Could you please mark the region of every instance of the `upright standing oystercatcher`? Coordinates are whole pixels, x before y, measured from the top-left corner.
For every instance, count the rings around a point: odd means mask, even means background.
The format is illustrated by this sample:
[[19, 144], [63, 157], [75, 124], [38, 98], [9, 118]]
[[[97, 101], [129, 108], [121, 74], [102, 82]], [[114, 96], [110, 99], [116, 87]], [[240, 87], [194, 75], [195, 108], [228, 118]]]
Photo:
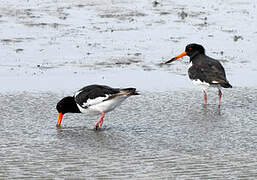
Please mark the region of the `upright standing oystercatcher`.
[[199, 85], [203, 90], [204, 96], [204, 104], [207, 104], [207, 97], [206, 90], [210, 87], [214, 87], [218, 88], [219, 104], [220, 107], [221, 103], [221, 95], [222, 97], [221, 87], [226, 88], [232, 88], [232, 87], [226, 78], [226, 75], [223, 67], [219, 61], [210, 57], [206, 55], [205, 54], [205, 50], [202, 45], [196, 44], [189, 44], [188, 46], [187, 44], [185, 51], [182, 53], [166, 62], [165, 61], [166, 64], [174, 61], [186, 55], [190, 57], [190, 66], [188, 70], [188, 74], [190, 79], [192, 80], [193, 84]]
[[58, 102], [56, 108], [59, 114], [58, 113], [57, 127], [60, 127], [63, 115], [66, 113], [86, 113], [93, 114], [98, 115], [96, 114], [101, 114], [100, 119], [95, 123], [94, 128], [97, 130], [99, 126], [102, 128], [103, 120], [105, 113], [111, 111], [121, 104], [125, 99], [132, 95], [139, 95], [135, 88], [126, 88], [122, 89], [118, 88], [112, 88], [108, 86], [102, 85], [90, 85], [85, 87], [84, 87], [75, 93], [75, 95], [73, 96], [64, 97], [63, 99]]

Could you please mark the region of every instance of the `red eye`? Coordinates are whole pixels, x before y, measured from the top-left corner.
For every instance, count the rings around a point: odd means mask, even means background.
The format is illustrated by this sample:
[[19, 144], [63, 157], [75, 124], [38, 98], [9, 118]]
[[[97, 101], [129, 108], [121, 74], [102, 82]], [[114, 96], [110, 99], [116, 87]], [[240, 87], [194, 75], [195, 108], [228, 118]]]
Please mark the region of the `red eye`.
[[190, 52], [192, 49], [190, 46], [189, 48]]

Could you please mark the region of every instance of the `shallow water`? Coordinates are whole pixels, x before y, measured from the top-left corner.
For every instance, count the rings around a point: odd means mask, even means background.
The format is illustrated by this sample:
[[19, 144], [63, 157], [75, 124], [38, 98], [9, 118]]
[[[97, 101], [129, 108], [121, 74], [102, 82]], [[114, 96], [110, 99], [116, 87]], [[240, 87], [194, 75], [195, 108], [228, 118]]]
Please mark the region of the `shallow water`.
[[63, 96], [55, 93], [30, 93], [26, 92], [15, 94], [0, 94], [1, 119], [0, 136], [0, 159], [1, 157], [0, 178], [12, 177], [12, 179], [31, 178], [31, 179], [52, 178], [60, 179], [65, 178], [90, 178], [125, 179], [129, 178], [156, 179], [175, 178], [182, 179], [193, 178], [212, 179], [255, 178], [257, 174], [256, 165], [257, 134], [256, 121], [256, 89], [244, 88], [236, 88], [232, 90], [225, 90], [222, 108], [217, 108], [217, 92], [210, 92], [207, 106], [202, 105], [202, 95], [200, 91], [186, 90], [157, 93], [143, 92], [141, 96], [131, 97], [114, 111], [107, 114], [101, 131], [94, 131], [93, 126], [98, 117], [79, 114], [65, 114], [61, 128], [56, 128], [57, 113], [55, 109], [56, 102]]
[[[173, 179], [253, 179], [257, 176], [256, 105], [257, 82], [253, 77], [257, 76], [256, 61], [256, 45], [257, 37], [256, 2], [248, 0], [236, 0], [232, 2], [223, 0], [213, 1], [175, 1], [171, 0], [154, 2], [146, 0], [119, 0], [105, 1], [101, 0], [75, 1], [64, 0], [60, 1], [48, 0], [41, 1], [7, 0], [1, 2], [0, 13], [0, 125], [0, 179], [8, 178], [15, 179], [70, 179]], [[131, 97], [120, 107], [106, 116], [103, 131], [93, 131], [94, 122], [100, 117], [75, 114], [65, 114], [61, 129], [56, 129], [57, 113], [55, 107], [59, 99], [86, 85], [96, 83], [104, 84], [116, 87], [135, 87], [142, 92], [141, 96]], [[201, 92], [193, 88], [187, 77], [188, 57], [169, 65], [162, 65], [163, 62], [183, 51], [186, 44], [194, 42], [201, 43], [206, 49], [206, 54], [220, 60], [225, 67], [228, 79], [234, 88], [225, 90], [222, 108], [217, 108], [217, 92], [211, 91], [208, 95], [209, 104], [205, 107], [201, 104], [203, 100]]]

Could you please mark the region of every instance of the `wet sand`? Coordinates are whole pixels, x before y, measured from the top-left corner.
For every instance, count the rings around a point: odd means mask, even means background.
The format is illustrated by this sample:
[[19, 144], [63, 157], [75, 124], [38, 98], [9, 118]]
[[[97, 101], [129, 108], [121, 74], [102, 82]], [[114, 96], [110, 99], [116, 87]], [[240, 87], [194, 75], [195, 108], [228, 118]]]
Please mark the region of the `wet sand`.
[[[15, 179], [70, 179], [173, 179], [253, 179], [257, 176], [256, 163], [256, 92], [256, 47], [257, 35], [256, 2], [239, 0], [231, 2], [221, 0], [213, 2], [203, 1], [144, 1], [79, 1], [28, 1], [16, 0], [3, 2], [0, 8], [0, 79], [1, 86], [0, 93], [0, 145], [0, 177]], [[74, 114], [66, 114], [61, 129], [55, 128], [57, 115], [55, 106], [59, 99], [66, 95], [70, 95], [79, 88], [92, 83], [105, 84], [116, 87], [136, 87], [143, 95], [130, 98], [120, 107], [106, 116], [103, 130], [98, 132], [93, 130], [93, 126], [98, 117]], [[194, 42], [201, 43], [206, 49], [206, 54], [220, 60], [224, 66], [233, 89], [223, 90], [224, 97], [221, 109], [217, 108], [217, 93], [214, 89], [208, 92], [208, 106], [202, 106], [203, 97], [201, 92], [191, 84], [187, 77], [188, 57], [170, 65], [162, 65], [163, 62], [183, 51], [186, 44]]]
[[[40, 83], [46, 83], [57, 77], [67, 76], [72, 78], [67, 79], [68, 83], [78, 78], [82, 85], [95, 81], [102, 83], [107, 81], [99, 78], [111, 74], [120, 74], [116, 77], [114, 76], [107, 82], [111, 85], [116, 85], [115, 83], [133, 75], [133, 69], [141, 77], [148, 76], [147, 72], [152, 72], [161, 79], [168, 81], [170, 76], [178, 75], [187, 76], [188, 57], [169, 66], [160, 66], [161, 63], [183, 51], [186, 44], [194, 42], [202, 44], [206, 49], [207, 55], [221, 60], [226, 70], [228, 79], [237, 86], [257, 86], [256, 82], [250, 78], [256, 75], [256, 51], [255, 44], [257, 40], [256, 31], [257, 22], [255, 14], [256, 10], [256, 2], [239, 0], [231, 2], [221, 0], [216, 2], [188, 1], [169, 1], [154, 3], [147, 1], [89, 1], [85, 2], [77, 0], [72, 3], [66, 0], [59, 2], [50, 0], [37, 2], [17, 0], [15, 2], [6, 0], [0, 8], [0, 23], [1, 27], [0, 38], [0, 82], [5, 85], [3, 89], [8, 91], [15, 89], [19, 90], [34, 89], [40, 90], [42, 87], [34, 83], [26, 84], [27, 80], [38, 79]], [[90, 76], [95, 71], [95, 78]], [[148, 81], [142, 78], [141, 83]], [[123, 82], [117, 85], [127, 85]], [[142, 88], [148, 91], [150, 87]], [[21, 87], [23, 82], [27, 86]], [[135, 83], [135, 87], [141, 84]], [[164, 71], [168, 75], [163, 75]], [[153, 87], [157, 86], [153, 83]], [[165, 87], [160, 90], [165, 90]]]

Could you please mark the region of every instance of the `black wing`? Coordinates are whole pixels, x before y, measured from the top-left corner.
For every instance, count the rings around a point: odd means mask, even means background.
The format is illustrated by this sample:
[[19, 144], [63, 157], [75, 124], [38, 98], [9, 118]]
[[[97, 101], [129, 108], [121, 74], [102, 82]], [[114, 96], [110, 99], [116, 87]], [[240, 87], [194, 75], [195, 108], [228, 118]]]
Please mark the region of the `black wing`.
[[226, 77], [225, 71], [223, 67], [220, 62], [216, 60], [206, 56], [208, 58], [203, 61], [199, 61], [191, 66], [188, 71], [189, 77], [191, 79], [198, 79], [202, 81], [202, 82], [206, 82], [212, 85], [220, 85], [223, 87], [232, 87], [227, 80]]
[[110, 97], [111, 96], [116, 94], [120, 92], [120, 89], [116, 88], [112, 88], [108, 86], [100, 85], [90, 85], [85, 87], [84, 87], [77, 92], [74, 96], [76, 103], [80, 105], [81, 107], [86, 108], [90, 106], [90, 105], [97, 104], [104, 101]]

